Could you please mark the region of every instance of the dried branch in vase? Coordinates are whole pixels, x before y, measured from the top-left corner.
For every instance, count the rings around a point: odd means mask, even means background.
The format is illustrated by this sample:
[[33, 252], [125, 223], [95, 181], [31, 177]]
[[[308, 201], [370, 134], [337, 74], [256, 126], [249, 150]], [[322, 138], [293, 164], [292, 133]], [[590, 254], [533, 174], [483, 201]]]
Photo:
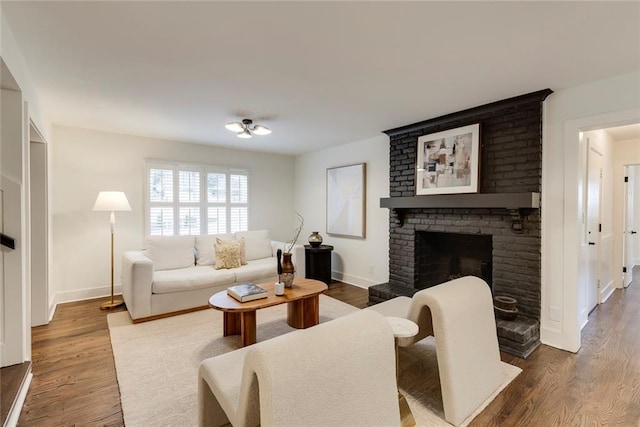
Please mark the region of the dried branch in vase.
[[297, 211], [296, 213], [299, 221], [299, 225], [296, 229], [294, 236], [291, 240], [287, 241], [285, 245], [284, 246], [284, 252], [286, 253], [290, 253], [294, 246], [297, 242], [302, 230], [304, 223], [304, 219]]

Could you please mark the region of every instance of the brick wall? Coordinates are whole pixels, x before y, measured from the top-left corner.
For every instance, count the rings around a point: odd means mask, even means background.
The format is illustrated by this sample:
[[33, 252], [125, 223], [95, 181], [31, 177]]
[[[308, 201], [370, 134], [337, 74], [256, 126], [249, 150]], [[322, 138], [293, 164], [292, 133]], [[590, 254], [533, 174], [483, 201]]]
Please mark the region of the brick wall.
[[[540, 192], [542, 165], [542, 102], [551, 91], [545, 90], [384, 132], [390, 136], [390, 197], [415, 197], [416, 153], [417, 141], [420, 136], [480, 122], [480, 193]], [[419, 280], [416, 265], [416, 231], [431, 231], [491, 235], [493, 240], [493, 293], [509, 295], [518, 299], [521, 312], [525, 315], [540, 320], [540, 270], [541, 230], [539, 209], [524, 211], [521, 234], [512, 230], [512, 216], [507, 209], [432, 208], [426, 209], [390, 210], [389, 284], [414, 288]]]

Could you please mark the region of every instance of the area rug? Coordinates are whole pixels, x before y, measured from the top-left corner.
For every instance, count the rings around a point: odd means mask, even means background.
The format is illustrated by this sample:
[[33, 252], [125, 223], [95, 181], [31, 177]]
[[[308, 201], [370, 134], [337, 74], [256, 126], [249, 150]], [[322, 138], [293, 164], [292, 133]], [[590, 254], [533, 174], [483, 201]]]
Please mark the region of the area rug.
[[[240, 336], [222, 337], [222, 313], [212, 309], [136, 324], [132, 323], [126, 311], [107, 315], [125, 423], [128, 427], [147, 426], [197, 426], [197, 375], [199, 364], [203, 360], [241, 347]], [[445, 421], [438, 377], [434, 342], [431, 336], [409, 347], [400, 349], [401, 369], [399, 383], [399, 388], [406, 398], [413, 413], [418, 426], [451, 426]], [[263, 341], [294, 330], [286, 322], [286, 305], [280, 305], [257, 311], [257, 341]], [[320, 323], [326, 322], [358, 310], [354, 307], [324, 295], [320, 295]], [[521, 372], [520, 368], [502, 362], [504, 378], [503, 384], [463, 425], [468, 424], [505, 387]]]

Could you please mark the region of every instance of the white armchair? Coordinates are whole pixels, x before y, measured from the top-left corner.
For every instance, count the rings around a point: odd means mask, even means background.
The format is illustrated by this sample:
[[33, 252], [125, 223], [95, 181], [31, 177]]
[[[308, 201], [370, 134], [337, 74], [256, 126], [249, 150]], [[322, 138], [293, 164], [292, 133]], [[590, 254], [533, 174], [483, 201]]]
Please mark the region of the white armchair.
[[219, 426], [231, 424], [236, 427], [257, 425], [278, 426], [320, 425], [377, 426], [399, 426], [400, 422], [395, 366], [394, 337], [387, 319], [375, 312], [363, 310], [305, 330], [296, 331], [203, 361], [199, 370], [199, 426]]
[[445, 419], [453, 425], [459, 425], [502, 384], [503, 378], [491, 292], [488, 284], [478, 277], [467, 276], [418, 291], [412, 298], [398, 297], [367, 308], [387, 316], [394, 316], [407, 318], [419, 325], [419, 332], [414, 338], [400, 338], [399, 345], [408, 346], [429, 335], [433, 335], [435, 339], [439, 374], [441, 385]]

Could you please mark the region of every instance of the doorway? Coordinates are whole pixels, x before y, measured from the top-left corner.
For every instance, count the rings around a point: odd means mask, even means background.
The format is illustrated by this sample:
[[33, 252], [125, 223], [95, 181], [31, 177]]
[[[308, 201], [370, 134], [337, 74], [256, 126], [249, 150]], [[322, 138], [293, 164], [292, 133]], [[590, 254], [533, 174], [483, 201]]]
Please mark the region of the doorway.
[[[617, 288], [621, 288], [630, 281], [631, 273], [623, 278], [623, 268], [626, 258], [622, 252], [630, 253], [629, 273], [640, 251], [632, 248], [627, 249], [624, 219], [630, 213], [638, 211], [635, 207], [640, 196], [640, 189], [636, 192], [636, 185], [629, 187], [624, 182], [628, 166], [632, 164], [640, 164], [640, 123], [619, 126], [584, 128], [579, 137], [579, 143], [582, 147], [582, 167], [581, 204], [580, 273], [578, 295], [578, 314], [581, 327], [587, 324], [590, 312], [600, 304], [604, 304]], [[637, 173], [630, 171], [632, 181], [640, 181], [640, 168]], [[630, 244], [636, 239], [631, 239], [634, 226], [630, 224], [629, 232]], [[636, 229], [640, 219], [635, 217], [629, 221], [634, 221]], [[627, 204], [628, 190], [634, 193]]]
[[623, 287], [628, 287], [632, 280], [632, 273], [634, 266], [640, 265], [640, 210], [637, 206], [640, 199], [640, 164], [625, 166], [625, 192], [624, 190], [625, 199], [623, 229], [623, 275]]

